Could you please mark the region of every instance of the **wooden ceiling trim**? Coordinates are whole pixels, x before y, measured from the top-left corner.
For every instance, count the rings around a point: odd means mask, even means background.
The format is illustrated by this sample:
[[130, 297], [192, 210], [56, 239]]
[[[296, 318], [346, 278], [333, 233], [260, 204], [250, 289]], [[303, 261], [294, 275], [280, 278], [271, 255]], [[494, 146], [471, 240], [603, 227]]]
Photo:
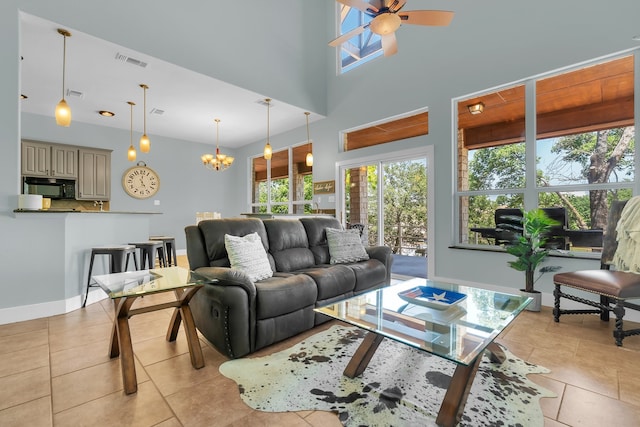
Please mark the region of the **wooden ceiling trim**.
[[[588, 105], [538, 115], [537, 130], [539, 139], [563, 136], [580, 133], [624, 126], [632, 126], [634, 122], [633, 96], [626, 99]], [[524, 118], [514, 121], [486, 125], [464, 129], [464, 146], [468, 149], [475, 149], [502, 145], [524, 141], [524, 130], [525, 122]]]
[[344, 143], [345, 151], [357, 149], [424, 135], [428, 134], [429, 130], [428, 125], [428, 111], [411, 116], [402, 118], [388, 122], [379, 124], [366, 128], [346, 133], [344, 137]]

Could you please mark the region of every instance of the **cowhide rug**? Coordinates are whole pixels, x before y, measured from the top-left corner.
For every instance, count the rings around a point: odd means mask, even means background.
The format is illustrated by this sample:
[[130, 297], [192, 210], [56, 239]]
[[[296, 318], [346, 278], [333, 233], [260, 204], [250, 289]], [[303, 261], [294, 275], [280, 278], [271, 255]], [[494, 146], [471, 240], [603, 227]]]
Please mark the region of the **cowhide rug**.
[[[336, 412], [344, 426], [435, 426], [435, 419], [456, 364], [388, 339], [384, 339], [362, 376], [352, 379], [343, 376], [343, 370], [365, 335], [365, 331], [354, 327], [333, 326], [327, 330], [312, 336], [289, 349], [264, 357], [233, 360], [222, 364], [219, 372], [237, 383], [244, 403], [257, 410], [272, 412], [322, 410]], [[528, 380], [525, 375], [533, 373], [548, 373], [547, 369], [526, 362], [505, 351], [508, 359], [501, 365], [495, 365], [484, 356], [475, 378], [465, 409], [460, 426], [543, 426], [544, 420], [539, 404], [540, 397], [556, 397], [553, 393]]]

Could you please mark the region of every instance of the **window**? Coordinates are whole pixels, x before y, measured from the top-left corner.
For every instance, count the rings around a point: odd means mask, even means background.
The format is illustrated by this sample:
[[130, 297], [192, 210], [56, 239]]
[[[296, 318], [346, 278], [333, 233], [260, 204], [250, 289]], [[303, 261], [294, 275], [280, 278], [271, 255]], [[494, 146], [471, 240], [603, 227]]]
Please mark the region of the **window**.
[[256, 213], [292, 213], [296, 214], [311, 213], [313, 209], [313, 187], [312, 166], [306, 166], [305, 161], [307, 152], [312, 149], [312, 145], [306, 143], [302, 145], [274, 152], [271, 160], [267, 161], [261, 156], [256, 157], [251, 160], [251, 180], [252, 184], [251, 201], [251, 212]]
[[[340, 73], [344, 73], [383, 54], [380, 36], [373, 33], [367, 27], [362, 33], [351, 38], [343, 43], [339, 48]], [[356, 28], [367, 24], [371, 21], [372, 17], [356, 9], [343, 5], [339, 5], [337, 12], [339, 27], [341, 36]]]
[[456, 100], [458, 129], [457, 154], [457, 176], [458, 244], [497, 245], [508, 243], [501, 234], [501, 213], [513, 208], [521, 209], [544, 208], [562, 221], [562, 237], [553, 241], [553, 248], [577, 251], [599, 251], [602, 245], [602, 230], [606, 228], [607, 214], [611, 201], [629, 199], [635, 184], [634, 71], [634, 56], [626, 56], [560, 73], [545, 76], [469, 98]]

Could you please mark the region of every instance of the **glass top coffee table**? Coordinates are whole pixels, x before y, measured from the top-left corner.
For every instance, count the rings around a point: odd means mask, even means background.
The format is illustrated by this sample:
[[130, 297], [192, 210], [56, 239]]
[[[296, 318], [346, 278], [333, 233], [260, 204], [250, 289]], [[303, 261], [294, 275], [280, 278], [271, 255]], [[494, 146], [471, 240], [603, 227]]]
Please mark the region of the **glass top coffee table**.
[[[175, 341], [181, 322], [183, 322], [188, 344], [192, 366], [197, 369], [204, 367], [204, 360], [192, 315], [188, 304], [197, 291], [206, 283], [211, 283], [216, 280], [207, 279], [181, 267], [170, 267], [147, 270], [133, 271], [93, 276], [93, 280], [114, 300], [115, 313], [110, 345], [110, 357], [114, 358], [120, 356], [124, 389], [126, 394], [136, 393], [137, 389], [137, 382], [131, 337], [128, 319], [135, 315], [170, 308], [175, 308], [166, 337], [167, 341]], [[170, 291], [174, 291], [176, 299], [172, 301], [132, 309], [131, 307], [138, 297]]]
[[456, 363], [456, 369], [437, 416], [436, 423], [442, 426], [455, 426], [459, 420], [484, 351], [489, 350], [492, 362], [503, 363], [505, 354], [493, 340], [504, 330], [529, 303], [531, 299], [527, 297], [421, 279], [413, 279], [396, 285], [372, 291], [314, 309], [318, 312], [369, 331], [344, 371], [344, 375], [352, 378], [359, 375], [364, 371], [379, 345], [385, 337], [449, 360]]

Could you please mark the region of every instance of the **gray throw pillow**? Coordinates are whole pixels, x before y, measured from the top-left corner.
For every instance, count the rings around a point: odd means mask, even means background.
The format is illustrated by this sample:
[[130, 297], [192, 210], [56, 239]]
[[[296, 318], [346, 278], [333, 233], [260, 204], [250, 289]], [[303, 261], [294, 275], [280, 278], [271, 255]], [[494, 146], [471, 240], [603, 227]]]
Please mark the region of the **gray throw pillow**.
[[362, 243], [359, 231], [355, 229], [342, 230], [330, 228], [325, 228], [330, 256], [330, 264], [349, 263], [370, 259]]
[[234, 236], [225, 234], [225, 245], [230, 263], [231, 267], [242, 271], [249, 276], [252, 282], [272, 277], [273, 273], [265, 250], [258, 234], [254, 232], [243, 237]]

